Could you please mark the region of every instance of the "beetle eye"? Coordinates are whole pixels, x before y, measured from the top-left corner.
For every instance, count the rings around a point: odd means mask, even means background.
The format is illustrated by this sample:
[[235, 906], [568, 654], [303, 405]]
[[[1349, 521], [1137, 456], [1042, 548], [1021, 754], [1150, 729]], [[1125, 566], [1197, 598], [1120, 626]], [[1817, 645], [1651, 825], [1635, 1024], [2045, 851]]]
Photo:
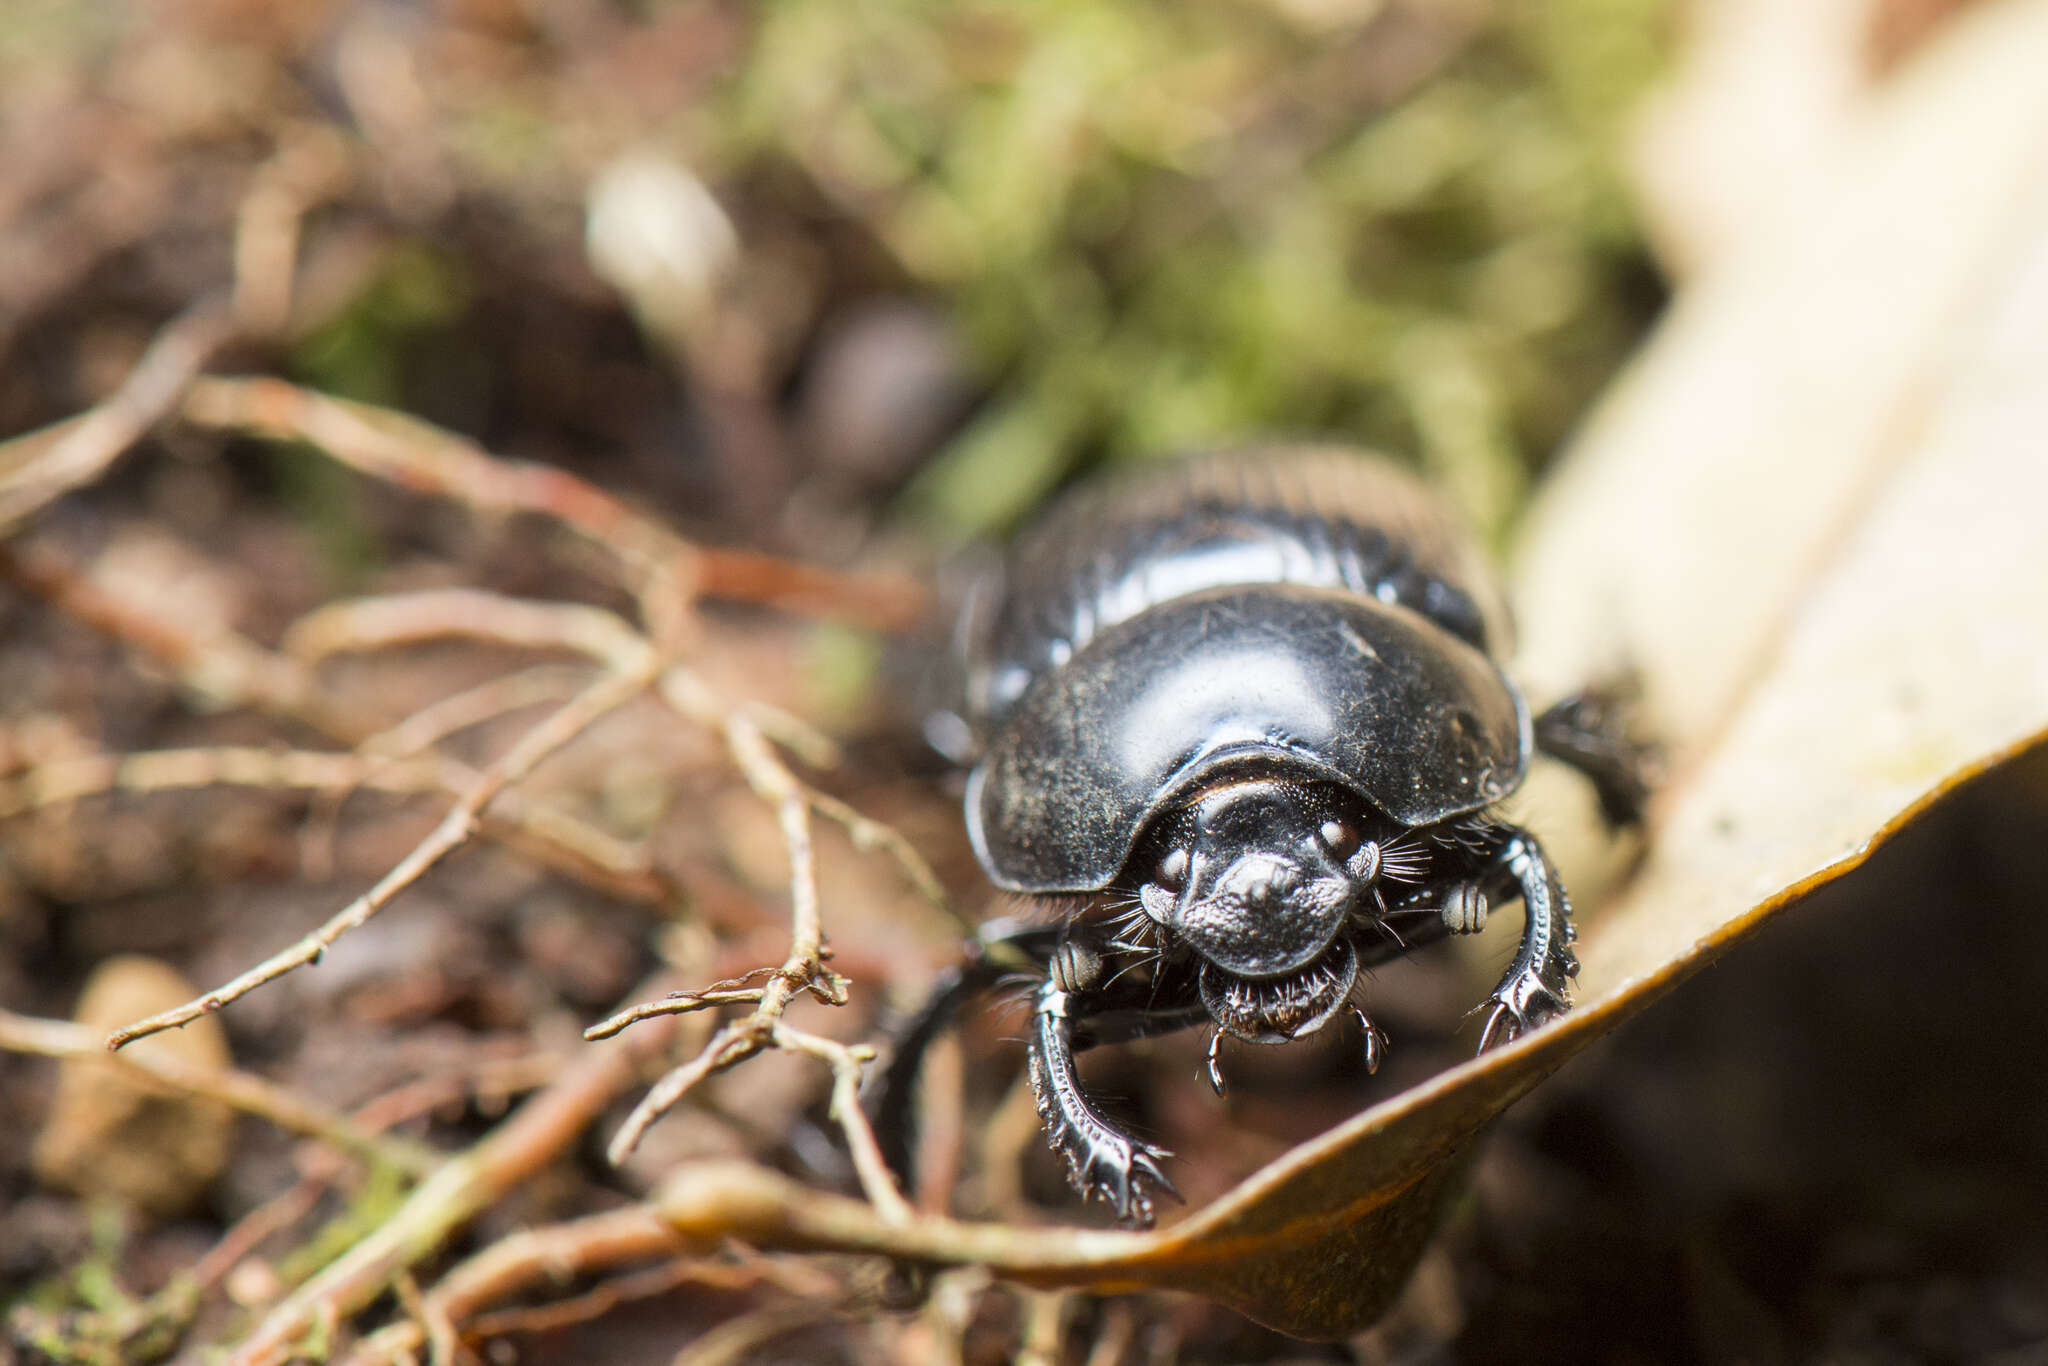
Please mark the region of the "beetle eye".
[[1340, 862], [1348, 859], [1360, 847], [1361, 835], [1349, 822], [1339, 819], [1332, 819], [1324, 822], [1317, 833], [1332, 856]]
[[1188, 853], [1184, 847], [1174, 847], [1162, 857], [1155, 871], [1152, 881], [1166, 891], [1178, 893], [1184, 885], [1189, 865]]

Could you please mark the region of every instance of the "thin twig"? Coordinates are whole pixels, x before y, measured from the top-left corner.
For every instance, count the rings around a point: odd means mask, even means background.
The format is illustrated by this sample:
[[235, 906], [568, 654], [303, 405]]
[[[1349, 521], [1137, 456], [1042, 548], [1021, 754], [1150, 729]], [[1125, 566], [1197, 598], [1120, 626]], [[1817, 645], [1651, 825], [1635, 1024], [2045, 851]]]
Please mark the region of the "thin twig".
[[115, 1050], [134, 1040], [193, 1020], [300, 966], [317, 961], [335, 941], [376, 914], [383, 906], [471, 836], [478, 816], [505, 787], [525, 777], [543, 759], [584, 731], [590, 724], [646, 688], [650, 680], [648, 672], [606, 676], [525, 734], [507, 753], [481, 773], [476, 784], [451, 809], [435, 829], [369, 891], [357, 898], [311, 934], [217, 989], [183, 1005], [112, 1032], [106, 1046]]
[[0, 577], [46, 600], [68, 615], [136, 649], [172, 670], [185, 685], [220, 704], [246, 706], [299, 720], [331, 736], [351, 743], [379, 730], [384, 723], [359, 702], [329, 693], [307, 669], [223, 627], [195, 633], [179, 620], [111, 592], [53, 554], [16, 546], [0, 546]]
[[740, 710], [713, 708], [700, 681], [679, 668], [664, 674], [660, 691], [678, 710], [717, 722], [725, 736], [728, 750], [750, 787], [776, 810], [790, 864], [791, 938], [788, 956], [757, 994], [731, 984], [633, 1008], [596, 1027], [601, 1037], [647, 1017], [752, 1000], [756, 1008], [748, 1017], [725, 1024], [696, 1056], [671, 1070], [648, 1091], [609, 1144], [608, 1157], [617, 1166], [631, 1153], [649, 1126], [705, 1079], [771, 1047], [807, 1053], [826, 1061], [834, 1071], [834, 1115], [845, 1135], [865, 1192], [887, 1220], [906, 1221], [912, 1213], [889, 1173], [857, 1100], [861, 1064], [873, 1056], [788, 1027], [781, 1019], [798, 992], [809, 992], [834, 1005], [845, 1002], [845, 980], [826, 968], [810, 817], [819, 795], [795, 778], [777, 756], [756, 722]]
[[969, 933], [978, 928], [950, 903], [935, 873], [914, 846], [893, 826], [866, 816], [836, 797], [807, 788], [808, 797], [813, 808], [818, 814], [842, 826], [857, 851], [881, 849], [894, 859], [917, 891], [929, 902], [954, 915]]
[[673, 1358], [672, 1366], [728, 1366], [777, 1338], [844, 1313], [843, 1304], [829, 1301], [798, 1304], [778, 1305], [752, 1311], [728, 1320], [702, 1334]]
[[362, 788], [409, 795], [443, 791], [444, 779], [439, 764], [367, 759], [359, 754], [223, 746], [80, 757], [50, 761], [0, 784], [0, 819], [112, 792], [140, 795], [198, 788], [234, 786], [274, 790], [344, 791]]
[[0, 1009], [0, 1050], [57, 1058], [86, 1060], [177, 1091], [212, 1100], [264, 1119], [285, 1130], [320, 1140], [359, 1158], [417, 1176], [433, 1169], [442, 1158], [429, 1148], [398, 1138], [379, 1136], [356, 1121], [299, 1098], [295, 1093], [242, 1070], [199, 1067], [167, 1054], [144, 1050], [109, 1059], [100, 1036], [88, 1026], [68, 1021], [27, 1017]]
[[1018, 1350], [1015, 1360], [1016, 1366], [1057, 1366], [1061, 1359], [1061, 1336], [1064, 1320], [1073, 1297], [1069, 1291], [1020, 1289], [1018, 1293], [1023, 1303], [1023, 1323]]
[[858, 1100], [863, 1064], [874, 1060], [874, 1051], [866, 1046], [850, 1047], [779, 1023], [775, 1030], [775, 1044], [784, 1049], [823, 1059], [832, 1069], [834, 1080], [831, 1115], [846, 1137], [855, 1169], [865, 1194], [885, 1221], [905, 1224], [913, 1218], [912, 1209], [899, 1190]]
[[[424, 754], [456, 733], [544, 703], [566, 701], [585, 682], [579, 670], [554, 666], [544, 666], [493, 679], [430, 703], [390, 728], [372, 735], [356, 746], [356, 753], [377, 767]], [[341, 811], [358, 786], [318, 790], [300, 833], [301, 865], [310, 880], [321, 881], [332, 875], [335, 834]], [[565, 842], [582, 843], [584, 834], [607, 838], [578, 821], [569, 823], [578, 828]], [[467, 780], [451, 784], [457, 792], [468, 785]]]
[[613, 1166], [621, 1166], [656, 1119], [669, 1110], [702, 1080], [757, 1053], [764, 1046], [751, 1018], [723, 1026], [693, 1059], [667, 1072], [637, 1103], [607, 1148], [607, 1159]]
[[[354, 700], [327, 691], [305, 666], [231, 632], [215, 631], [203, 637], [182, 632], [179, 624], [107, 592], [52, 556], [0, 545], [0, 576], [174, 669], [189, 686], [225, 705], [243, 705], [301, 721], [345, 743], [356, 744], [381, 732], [387, 723]], [[483, 832], [546, 866], [598, 885], [611, 894], [645, 903], [671, 903], [679, 894], [668, 878], [650, 865], [647, 854], [551, 806], [526, 803], [511, 791], [481, 815]], [[452, 758], [442, 758], [443, 790], [458, 798], [476, 782], [476, 772]]]
[[[835, 1276], [804, 1264], [758, 1257], [736, 1264], [677, 1256], [687, 1247], [650, 1206], [636, 1206], [510, 1234], [453, 1268], [422, 1302], [474, 1342], [515, 1334], [553, 1331], [596, 1318], [623, 1303], [656, 1296], [686, 1285], [731, 1292], [767, 1286], [804, 1301], [841, 1300], [848, 1292]], [[408, 1318], [389, 1325], [359, 1342], [343, 1366], [376, 1366], [406, 1359], [426, 1342], [420, 1322]], [[664, 1259], [641, 1271], [616, 1276], [583, 1294], [539, 1305], [485, 1312], [485, 1307], [530, 1292], [656, 1258]]]
[[586, 1029], [583, 1035], [586, 1041], [595, 1042], [612, 1037], [633, 1024], [662, 1015], [679, 1015], [732, 1004], [758, 1004], [765, 995], [765, 988], [743, 988], [722, 990], [714, 988], [698, 992], [677, 992], [661, 1001], [640, 1003]]
[[566, 1054], [548, 1051], [473, 1062], [459, 1071], [420, 1078], [395, 1087], [355, 1110], [355, 1121], [378, 1132], [452, 1102], [475, 1098], [482, 1108], [502, 1110], [515, 1095], [542, 1088], [559, 1076], [569, 1060]]
[[459, 1344], [452, 1325], [445, 1316], [431, 1313], [424, 1302], [416, 1280], [409, 1271], [401, 1270], [394, 1277], [394, 1288], [401, 1307], [409, 1318], [419, 1324], [429, 1349], [429, 1366], [454, 1366]]
[[78, 419], [0, 444], [0, 538], [44, 506], [72, 490], [93, 482], [150, 428], [173, 410], [208, 360], [238, 333], [237, 322], [226, 298], [210, 294], [164, 325], [114, 395]]
[[[637, 1083], [646, 1061], [668, 1043], [669, 1031], [658, 1023], [620, 1044], [598, 1051], [595, 1062], [570, 1069], [525, 1103], [471, 1150], [451, 1158], [413, 1190], [402, 1206], [378, 1227], [274, 1308], [229, 1359], [229, 1366], [264, 1366], [281, 1361], [292, 1343], [318, 1322], [334, 1323], [385, 1293], [395, 1273], [427, 1258], [480, 1211], [560, 1155], [615, 1098]], [[634, 995], [654, 994], [662, 988], [650, 983]]]
[[581, 604], [538, 602], [473, 588], [449, 588], [392, 594], [327, 604], [301, 617], [284, 635], [282, 652], [308, 666], [339, 653], [369, 651], [450, 638], [476, 639], [524, 650], [560, 650], [584, 655], [619, 673], [650, 672], [653, 649], [645, 638], [616, 613]]
[[298, 1222], [314, 1209], [328, 1189], [339, 1167], [327, 1172], [303, 1175], [298, 1181], [240, 1218], [192, 1267], [190, 1273], [195, 1289], [209, 1290], [270, 1237]]
[[253, 337], [271, 337], [282, 332], [291, 318], [297, 283], [300, 236], [305, 213], [319, 203], [331, 198], [344, 187], [351, 173], [350, 143], [331, 124], [301, 123], [287, 126], [272, 157], [257, 170], [237, 207], [233, 254], [234, 269], [233, 312], [242, 330]]
[[1117, 1300], [1109, 1303], [1103, 1308], [1096, 1340], [1090, 1349], [1084, 1366], [1121, 1366], [1135, 1336], [1138, 1322], [1129, 1301]]
[[359, 742], [358, 753], [383, 760], [408, 758], [426, 752], [457, 733], [541, 704], [566, 701], [587, 681], [583, 670], [576, 666], [544, 665], [491, 679], [428, 704], [396, 724]]
[[615, 498], [559, 468], [493, 457], [471, 441], [391, 410], [329, 397], [272, 378], [212, 379], [193, 386], [181, 413], [191, 424], [311, 443], [333, 458], [374, 477], [416, 491], [451, 498], [480, 513], [539, 513], [560, 522], [630, 568], [629, 588], [640, 603], [644, 625], [664, 655], [678, 649], [690, 634], [689, 611], [698, 591], [698, 550], [656, 522], [635, 512]]
[[559, 468], [498, 458], [462, 437], [390, 410], [330, 397], [271, 378], [211, 378], [193, 387], [181, 415], [195, 425], [305, 442], [363, 473], [400, 486], [452, 499], [480, 512], [541, 514], [557, 521], [630, 568], [648, 634], [667, 652], [687, 637], [687, 607], [700, 595], [730, 597], [891, 631], [903, 631], [928, 615], [928, 594], [920, 584], [897, 576], [847, 574], [749, 551], [715, 550], [695, 546], [606, 493]]
[[792, 932], [789, 955], [770, 977], [752, 1015], [724, 1026], [699, 1055], [664, 1076], [633, 1111], [607, 1150], [614, 1165], [624, 1162], [648, 1127], [700, 1081], [773, 1045], [776, 1026], [797, 993], [822, 985], [835, 1005], [844, 1001], [844, 982], [824, 967], [823, 934], [816, 883], [809, 803], [801, 786], [778, 759], [754, 721], [731, 709], [721, 717], [728, 750], [754, 792], [775, 807], [789, 858]]
[[[598, 1041], [613, 1036], [635, 1023], [656, 1016], [685, 1014], [730, 1004], [758, 1004], [766, 997], [766, 988], [746, 986], [751, 979], [771, 977], [784, 970], [777, 967], [756, 968], [741, 976], [720, 981], [700, 990], [674, 992], [662, 1000], [639, 1003], [587, 1028], [583, 1036], [586, 1041]], [[811, 981], [802, 987], [825, 1005], [844, 1005], [844, 998], [835, 995], [828, 981]]]
[[724, 733], [736, 764], [758, 795], [778, 806], [785, 795], [794, 794], [820, 815], [844, 826], [857, 849], [878, 848], [892, 856], [918, 893], [972, 931], [974, 927], [950, 904], [938, 879], [914, 846], [891, 826], [868, 817], [795, 777], [763, 740], [778, 737], [751, 708], [735, 708], [691, 670], [672, 666], [661, 675], [656, 694], [680, 715]]
[[557, 1332], [578, 1324], [593, 1321], [628, 1303], [658, 1297], [690, 1285], [720, 1290], [745, 1289], [763, 1279], [742, 1269], [676, 1259], [639, 1271], [610, 1278], [585, 1293], [539, 1305], [516, 1307], [477, 1315], [464, 1325], [468, 1336], [485, 1343], [500, 1337]]
[[754, 551], [703, 547], [700, 590], [707, 597], [731, 598], [768, 605], [790, 612], [851, 622], [882, 632], [900, 633], [914, 628], [931, 617], [931, 592], [920, 582], [904, 577], [873, 574], [847, 574]]

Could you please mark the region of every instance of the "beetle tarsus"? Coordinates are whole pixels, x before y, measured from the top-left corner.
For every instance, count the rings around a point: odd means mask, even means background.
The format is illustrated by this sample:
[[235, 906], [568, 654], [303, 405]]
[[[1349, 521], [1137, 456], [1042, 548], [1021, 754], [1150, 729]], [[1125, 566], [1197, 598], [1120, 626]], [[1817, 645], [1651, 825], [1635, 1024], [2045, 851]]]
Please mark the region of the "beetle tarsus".
[[1520, 946], [1506, 974], [1481, 1009], [1491, 1008], [1481, 1038], [1480, 1051], [1502, 1044], [1566, 1012], [1577, 962], [1571, 946], [1576, 937], [1567, 896], [1552, 866], [1533, 837], [1516, 827], [1500, 826], [1498, 851], [1493, 866], [1502, 880], [1520, 891], [1526, 921]]

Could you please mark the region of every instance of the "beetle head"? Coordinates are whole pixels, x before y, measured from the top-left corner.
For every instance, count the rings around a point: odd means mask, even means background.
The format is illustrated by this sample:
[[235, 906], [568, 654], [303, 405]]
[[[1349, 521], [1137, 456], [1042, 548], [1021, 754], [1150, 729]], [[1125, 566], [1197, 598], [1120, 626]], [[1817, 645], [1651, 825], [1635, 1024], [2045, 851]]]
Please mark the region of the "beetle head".
[[1332, 786], [1270, 777], [1242, 777], [1213, 782], [1156, 825], [1138, 898], [1146, 914], [1177, 941], [1200, 953], [1202, 995], [1212, 1017], [1229, 1033], [1253, 1042], [1282, 1042], [1320, 1029], [1347, 999], [1357, 972], [1357, 958], [1345, 931], [1365, 892], [1381, 871], [1381, 847], [1365, 837], [1365, 817], [1356, 800]]

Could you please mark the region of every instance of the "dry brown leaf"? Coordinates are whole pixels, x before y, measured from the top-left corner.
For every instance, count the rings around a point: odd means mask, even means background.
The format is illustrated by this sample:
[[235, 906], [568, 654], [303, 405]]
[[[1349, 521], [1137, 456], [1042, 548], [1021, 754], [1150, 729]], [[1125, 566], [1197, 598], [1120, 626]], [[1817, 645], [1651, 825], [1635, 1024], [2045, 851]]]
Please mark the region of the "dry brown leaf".
[[756, 1169], [696, 1168], [664, 1193], [665, 1214], [686, 1235], [736, 1234], [762, 1246], [872, 1251], [923, 1263], [978, 1262], [1029, 1283], [1195, 1291], [1302, 1337], [1339, 1337], [1373, 1320], [1401, 1286], [1478, 1131], [1565, 1060], [1820, 884], [1843, 874], [1944, 790], [2048, 734], [2048, 293], [2048, 0], [1981, 8], [1923, 56], [1858, 129], [1836, 180], [1799, 216], [1697, 284], [1585, 437], [1535, 521], [1525, 569], [1526, 672], [1542, 696], [1603, 667], [1634, 666], [1673, 750], [1674, 778], [1657, 805], [1651, 852], [1626, 888], [1585, 928], [1579, 1009], [1561, 1022], [1389, 1100], [1279, 1160], [1171, 1228], [1148, 1234], [1021, 1229], [926, 1218], [891, 1224], [860, 1202], [818, 1195]]

